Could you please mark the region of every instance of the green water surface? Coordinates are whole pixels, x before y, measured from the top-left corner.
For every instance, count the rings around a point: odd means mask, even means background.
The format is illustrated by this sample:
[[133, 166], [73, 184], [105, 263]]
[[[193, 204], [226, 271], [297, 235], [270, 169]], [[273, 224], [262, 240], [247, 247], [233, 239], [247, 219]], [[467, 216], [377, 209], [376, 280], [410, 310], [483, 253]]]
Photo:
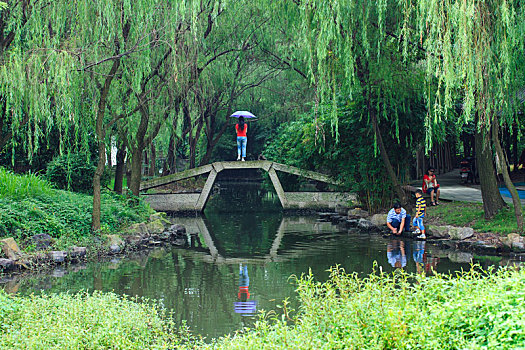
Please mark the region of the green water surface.
[[499, 257], [494, 260], [479, 259], [466, 254], [447, 253], [429, 243], [406, 240], [386, 239], [378, 235], [335, 226], [328, 222], [319, 222], [317, 215], [290, 216], [283, 213], [275, 196], [254, 185], [242, 187], [224, 184], [209, 202], [204, 216], [186, 217], [174, 217], [172, 221], [186, 225], [188, 236], [185, 247], [163, 247], [105, 261], [57, 268], [50, 272], [25, 278], [5, 279], [0, 285], [8, 291], [22, 294], [88, 290], [101, 290], [154, 299], [162, 306], [170, 310], [178, 323], [185, 321], [193, 332], [209, 338], [221, 336], [251, 325], [260, 310], [278, 310], [284, 298], [290, 298], [292, 308], [298, 308], [295, 292], [294, 276], [312, 272], [318, 280], [324, 281], [329, 275], [328, 269], [337, 264], [350, 272], [356, 272], [364, 276], [372, 271], [377, 261], [376, 269], [391, 271], [399, 267], [411, 272], [435, 269], [441, 272], [455, 271], [469, 268], [469, 258], [486, 265], [498, 263]]

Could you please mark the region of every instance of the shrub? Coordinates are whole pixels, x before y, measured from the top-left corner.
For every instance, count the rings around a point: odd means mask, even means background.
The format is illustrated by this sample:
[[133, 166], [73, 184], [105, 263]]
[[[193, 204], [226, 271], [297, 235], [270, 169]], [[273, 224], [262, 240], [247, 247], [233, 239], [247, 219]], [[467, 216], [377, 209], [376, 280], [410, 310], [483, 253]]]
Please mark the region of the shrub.
[[16, 175], [2, 167], [0, 167], [0, 196], [4, 197], [9, 197], [18, 199], [27, 197], [31, 197], [49, 194], [52, 192], [52, 187], [46, 180], [41, 178], [34, 174]]
[[284, 316], [271, 322], [262, 318], [253, 330], [231, 337], [227, 337], [214, 344], [213, 348], [240, 349], [283, 348], [290, 349], [489, 349], [512, 349], [525, 347], [525, 304], [525, 271], [502, 269], [496, 272], [481, 272], [477, 267], [456, 276], [440, 275], [433, 277], [418, 276], [401, 273], [372, 275], [362, 280], [355, 274], [348, 275], [336, 267], [331, 272], [331, 278], [325, 283], [316, 282], [311, 275], [299, 278], [298, 289], [301, 305], [300, 312], [290, 326]]
[[[75, 238], [91, 235], [91, 228], [92, 196], [59, 190], [55, 190], [51, 195], [15, 200], [8, 198], [0, 198], [0, 236], [14, 236], [23, 240], [37, 233], [46, 233], [56, 238], [66, 237]], [[148, 205], [142, 201], [133, 202], [123, 196], [103, 190], [101, 201], [101, 224], [107, 231], [118, 231], [121, 226], [129, 223], [145, 221], [152, 211]]]
[[[56, 157], [48, 164], [46, 172], [46, 179], [54, 184], [59, 188], [84, 193], [92, 193], [92, 183], [96, 167], [90, 157], [90, 156], [83, 153], [76, 153], [74, 154], [63, 154]], [[110, 173], [106, 169], [101, 179], [101, 186], [104, 187], [108, 185], [110, 181]]]
[[93, 294], [83, 293], [73, 294], [58, 294], [24, 297], [10, 297], [0, 290], [0, 349], [147, 349], [159, 349], [172, 348], [179, 342], [173, 323], [158, 306], [146, 300], [136, 301], [110, 293], [93, 292]]
[[[61, 238], [66, 241], [91, 236], [91, 216], [93, 200], [92, 196], [84, 194], [52, 189], [48, 183], [34, 176], [20, 176], [7, 172], [0, 168], [0, 177], [3, 181], [0, 186], [0, 193], [8, 195], [0, 196], [0, 236], [13, 236], [23, 241], [35, 234], [46, 233], [57, 239]], [[130, 223], [145, 221], [153, 211], [148, 204], [137, 198], [130, 198], [108, 191], [103, 191], [101, 201], [101, 224], [107, 231], [118, 231], [121, 226]], [[32, 185], [25, 185], [26, 190], [12, 190], [21, 184], [27, 183]], [[11, 184], [6, 186], [5, 182]]]

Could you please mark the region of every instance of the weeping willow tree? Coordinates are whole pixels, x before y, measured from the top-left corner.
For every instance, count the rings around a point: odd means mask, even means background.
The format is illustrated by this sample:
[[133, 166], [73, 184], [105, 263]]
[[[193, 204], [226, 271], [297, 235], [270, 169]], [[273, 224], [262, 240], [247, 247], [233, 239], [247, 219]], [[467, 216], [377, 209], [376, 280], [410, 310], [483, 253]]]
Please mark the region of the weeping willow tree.
[[371, 126], [371, 133], [376, 149], [382, 160], [389, 181], [393, 184], [397, 197], [407, 205], [408, 202], [397, 175], [393, 168], [383, 137], [383, 132], [389, 132], [398, 142], [411, 143], [410, 139], [401, 140], [399, 136], [399, 120], [401, 112], [410, 111], [414, 96], [421, 95], [419, 87], [422, 80], [421, 67], [415, 63], [424, 55], [424, 49], [419, 45], [408, 42], [404, 46], [399, 34], [403, 26], [402, 6], [392, 1], [345, 0], [341, 1], [307, 0], [284, 6], [280, 11], [287, 11], [292, 34], [297, 32], [296, 45], [303, 45], [307, 50], [300, 50], [303, 54], [302, 60], [308, 62], [310, 79], [316, 90], [320, 101], [327, 101], [333, 104], [332, 113], [333, 130], [337, 133], [337, 99], [354, 100], [358, 98], [366, 105], [364, 118]]
[[[195, 18], [199, 13], [198, 2], [186, 1], [182, 2], [111, 0], [107, 1], [57, 1], [44, 3], [37, 1], [7, 2], [7, 7], [2, 9], [2, 31], [12, 33], [8, 49], [2, 52], [1, 64], [0, 92], [4, 106], [2, 120], [8, 122], [11, 134], [19, 133], [21, 123], [32, 124], [24, 138], [28, 145], [28, 153], [32, 154], [40, 143], [45, 132], [42, 127], [58, 126], [63, 130], [69, 130], [71, 126], [88, 124], [90, 128], [76, 128], [80, 140], [95, 135], [98, 146], [98, 163], [93, 182], [93, 202], [92, 229], [100, 230], [100, 179], [106, 162], [106, 138], [108, 129], [118, 121], [127, 119], [145, 109], [150, 98], [145, 92], [144, 83], [154, 75], [155, 69], [162, 57], [173, 48], [183, 18]], [[176, 81], [178, 64], [167, 64], [168, 73], [163, 76], [166, 80]], [[149, 90], [155, 90], [155, 86], [148, 86]], [[185, 23], [192, 26], [192, 19]]]
[[[417, 26], [411, 27], [408, 23], [403, 26], [402, 31], [408, 37], [417, 37], [427, 51], [426, 60], [427, 73], [429, 78], [437, 80], [439, 88], [433, 94], [429, 94], [429, 105], [428, 123], [435, 125], [446, 119], [453, 119], [459, 127], [470, 122], [475, 122], [477, 127], [477, 157], [480, 164], [484, 161], [480, 158], [483, 154], [494, 155], [497, 167], [503, 175], [504, 181], [512, 196], [517, 223], [519, 231], [523, 232], [524, 228], [520, 199], [507, 171], [508, 163], [499, 139], [500, 126], [510, 127], [517, 121], [520, 104], [519, 98], [523, 90], [525, 69], [523, 59], [525, 44], [525, 11], [523, 2], [512, 0], [485, 1], [469, 0], [461, 1], [421, 0], [421, 1], [403, 1], [404, 17], [415, 17]], [[489, 168], [480, 169], [480, 177], [486, 217], [490, 218], [504, 205], [496, 185], [491, 160]], [[461, 113], [451, 113], [458, 93], [461, 99], [462, 105]]]
[[[498, 130], [500, 125], [511, 125], [516, 119], [518, 92], [523, 82], [524, 10], [521, 1], [461, 1], [421, 0], [376, 1], [344, 0], [335, 2], [324, 0], [307, 0], [282, 5], [281, 10], [287, 11], [294, 32], [299, 33], [297, 40], [310, 49], [304, 58], [309, 63], [311, 79], [321, 99], [335, 103], [337, 92], [343, 92], [349, 100], [360, 94], [365, 98], [369, 120], [374, 130], [375, 140], [388, 174], [401, 199], [402, 193], [386, 152], [378, 126], [383, 121], [391, 120], [397, 125], [397, 108], [405, 108], [403, 97], [407, 90], [394, 83], [400, 61], [405, 64], [404, 79], [410, 81], [422, 71], [426, 72], [426, 83], [422, 83], [419, 90], [426, 93], [428, 111], [425, 124], [427, 150], [441, 134], [446, 121], [453, 121], [459, 129], [471, 121], [476, 121], [478, 133], [478, 161], [485, 174], [481, 176], [485, 214], [488, 219], [505, 205], [498, 190], [492, 164], [493, 146], [496, 152], [496, 160], [503, 174], [507, 187], [511, 190], [519, 229], [524, 229], [519, 199], [506, 170], [506, 158], [499, 143]], [[459, 114], [456, 107], [458, 103], [462, 106]], [[334, 124], [337, 125], [337, 117], [334, 112]]]
[[[47, 13], [39, 8], [44, 6], [44, 1], [26, 1], [8, 1], [0, 3], [0, 151], [7, 151], [6, 147], [11, 144], [12, 162], [17, 140], [22, 140], [24, 148], [30, 160], [42, 145], [53, 127], [57, 130], [61, 141], [71, 136], [80, 144], [87, 147], [87, 139], [82, 137], [88, 133], [89, 125], [82, 117], [84, 111], [79, 99], [73, 97], [71, 91], [81, 91], [83, 85], [81, 80], [75, 78], [77, 52], [64, 45], [70, 35], [63, 30], [63, 23], [59, 24], [63, 17], [53, 17], [54, 11]], [[59, 142], [59, 147], [63, 148], [63, 143]]]
[[[155, 136], [164, 121], [170, 117], [176, 102], [174, 98], [181, 86], [178, 82], [188, 78], [180, 74], [177, 47], [177, 42], [181, 32], [191, 30], [193, 24], [202, 11], [198, 1], [194, 2], [136, 1], [117, 0], [113, 1], [80, 3], [73, 9], [83, 18], [93, 18], [93, 22], [80, 25], [72, 22], [72, 30], [81, 34], [81, 47], [87, 47], [80, 59], [81, 66], [78, 70], [86, 83], [84, 94], [88, 93], [94, 102], [95, 128], [98, 144], [99, 159], [93, 182], [94, 193], [93, 218], [92, 228], [97, 231], [100, 227], [100, 179], [106, 162], [105, 155], [107, 130], [117, 121], [126, 121], [130, 136], [128, 142], [132, 150], [132, 177], [133, 193], [138, 195], [138, 184], [140, 180], [142, 152]], [[153, 129], [148, 131], [151, 122]]]

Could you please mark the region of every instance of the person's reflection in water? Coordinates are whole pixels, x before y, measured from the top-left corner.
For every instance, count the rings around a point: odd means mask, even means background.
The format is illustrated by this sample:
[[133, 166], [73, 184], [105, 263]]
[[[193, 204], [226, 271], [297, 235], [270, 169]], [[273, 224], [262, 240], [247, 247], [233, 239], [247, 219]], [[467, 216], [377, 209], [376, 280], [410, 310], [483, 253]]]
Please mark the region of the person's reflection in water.
[[425, 246], [426, 242], [424, 241], [414, 241], [413, 246], [413, 258], [416, 265], [416, 270], [418, 274], [420, 274], [424, 272], [424, 260], [426, 256], [425, 255]]
[[407, 260], [405, 250], [405, 242], [401, 240], [391, 240], [387, 246], [387, 255], [388, 261], [392, 267], [398, 268], [402, 268], [406, 266]]
[[239, 286], [238, 297], [239, 301], [234, 303], [234, 311], [242, 315], [252, 315], [256, 313], [256, 301], [247, 301], [250, 297], [249, 286], [249, 282], [248, 267], [245, 263], [243, 266], [242, 262], [239, 267]]
[[247, 265], [240, 264], [239, 281], [239, 288], [238, 297], [241, 302], [245, 302], [249, 299], [250, 295], [249, 290], [249, 277], [247, 267]]
[[433, 274], [439, 262], [439, 257], [434, 257], [430, 256], [428, 251], [426, 248], [426, 241], [415, 241], [413, 244], [413, 258], [416, 264], [417, 273]]

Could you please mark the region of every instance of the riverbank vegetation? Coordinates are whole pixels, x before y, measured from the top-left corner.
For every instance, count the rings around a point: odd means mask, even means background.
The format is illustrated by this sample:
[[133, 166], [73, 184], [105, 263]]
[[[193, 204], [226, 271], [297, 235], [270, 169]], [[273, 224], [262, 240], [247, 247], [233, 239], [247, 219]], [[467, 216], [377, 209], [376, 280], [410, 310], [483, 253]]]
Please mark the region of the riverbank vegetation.
[[[33, 174], [25, 175], [16, 175], [0, 167], [0, 212], [2, 216], [0, 222], [0, 237], [13, 237], [25, 248], [31, 249], [30, 237], [38, 233], [48, 234], [56, 240], [54, 247], [58, 249], [65, 248], [70, 245], [80, 244], [84, 241], [90, 241], [92, 237], [91, 220], [92, 196], [85, 194], [56, 189], [45, 180]], [[145, 221], [154, 212], [143, 201], [132, 197], [128, 198], [110, 191], [103, 191], [102, 196], [103, 209], [101, 217], [103, 232], [112, 233], [118, 231], [123, 225]]]
[[518, 228], [514, 219], [514, 210], [511, 205], [509, 208], [505, 208], [499, 211], [492, 220], [487, 220], [484, 215], [483, 206], [481, 203], [454, 202], [446, 202], [442, 201], [439, 206], [427, 207], [427, 219], [429, 224], [440, 224], [451, 225], [461, 227], [471, 227], [477, 232], [489, 232], [504, 235], [517, 232]]
[[172, 322], [163, 310], [150, 301], [144, 300], [134, 300], [111, 293], [94, 292], [93, 294], [83, 293], [71, 294], [34, 295], [27, 297], [11, 297], [0, 289], [0, 348], [5, 349], [158, 349], [173, 348], [181, 338]]
[[364, 280], [334, 268], [328, 281], [324, 283], [316, 282], [312, 276], [304, 276], [298, 280], [298, 292], [301, 303], [297, 318], [291, 322], [285, 317], [275, 317], [274, 322], [261, 320], [254, 329], [241, 334], [223, 339], [215, 346], [209, 348], [240, 349], [279, 348], [296, 349], [399, 349], [422, 348], [426, 349], [489, 348], [511, 349], [525, 346], [524, 322], [525, 308], [523, 304], [525, 281], [525, 271], [502, 270], [486, 273], [473, 269], [455, 276], [438, 275], [431, 277], [407, 275], [402, 273], [391, 275], [371, 275]]
[[206, 344], [191, 337], [187, 331], [177, 332], [173, 324], [163, 311], [148, 302], [134, 301], [107, 293], [20, 297], [7, 295], [0, 291], [0, 344], [3, 349], [55, 347], [70, 348], [174, 348], [245, 349], [277, 348], [282, 349], [403, 349], [414, 348], [437, 349], [468, 348], [487, 348], [510, 349], [525, 346], [524, 322], [525, 271], [509, 269], [485, 272], [474, 266], [472, 270], [452, 275], [411, 275], [398, 271], [393, 274], [374, 273], [363, 279], [333, 267], [329, 280], [323, 283], [316, 281], [313, 275], [304, 275], [297, 280], [297, 289], [300, 305], [298, 310], [283, 309], [277, 314], [267, 309], [253, 327]]

